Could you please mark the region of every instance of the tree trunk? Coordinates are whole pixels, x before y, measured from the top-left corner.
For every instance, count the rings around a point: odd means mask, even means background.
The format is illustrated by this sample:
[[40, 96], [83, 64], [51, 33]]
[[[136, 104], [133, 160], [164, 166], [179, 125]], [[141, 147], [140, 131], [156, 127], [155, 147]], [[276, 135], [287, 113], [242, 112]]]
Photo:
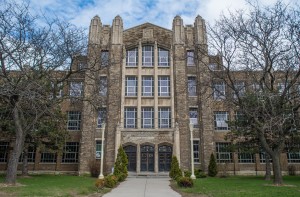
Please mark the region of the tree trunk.
[[15, 142], [13, 146], [13, 150], [9, 158], [5, 181], [6, 184], [13, 184], [13, 186], [16, 182], [17, 174], [17, 170], [19, 157], [23, 148], [24, 141], [25, 137], [22, 127], [20, 118], [19, 113], [19, 111], [15, 105], [15, 107], [13, 111], [13, 118], [15, 126], [16, 137]]
[[274, 154], [272, 156], [273, 167], [274, 179], [274, 184], [277, 185], [282, 185], [283, 183], [281, 168], [280, 161], [280, 152], [274, 151]]
[[270, 157], [268, 153], [264, 154], [266, 155], [266, 161], [265, 166], [266, 164], [265, 168], [266, 167], [265, 175], [264, 179], [269, 181], [270, 179], [271, 181], [271, 168]]
[[23, 155], [22, 172], [22, 176], [28, 176], [28, 145], [24, 145]]

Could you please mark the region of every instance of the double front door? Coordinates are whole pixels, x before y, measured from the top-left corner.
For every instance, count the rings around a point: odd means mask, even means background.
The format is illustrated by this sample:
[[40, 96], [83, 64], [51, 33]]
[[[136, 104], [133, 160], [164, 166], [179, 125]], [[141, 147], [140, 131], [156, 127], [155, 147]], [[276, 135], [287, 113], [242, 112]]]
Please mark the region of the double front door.
[[141, 146], [141, 171], [154, 171], [154, 147], [149, 145], [143, 145], [145, 146]]

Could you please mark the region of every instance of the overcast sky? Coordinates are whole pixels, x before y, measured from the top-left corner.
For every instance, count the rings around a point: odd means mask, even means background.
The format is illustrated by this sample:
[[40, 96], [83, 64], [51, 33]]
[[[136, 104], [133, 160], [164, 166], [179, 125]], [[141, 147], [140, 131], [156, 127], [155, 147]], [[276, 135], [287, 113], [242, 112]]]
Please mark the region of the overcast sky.
[[[65, 18], [68, 21], [78, 26], [88, 27], [91, 19], [96, 15], [100, 16], [103, 25], [104, 24], [111, 25], [112, 21], [115, 16], [119, 15], [123, 18], [124, 28], [125, 29], [147, 22], [151, 23], [170, 29], [172, 28], [172, 20], [176, 15], [180, 15], [183, 19], [185, 24], [193, 24], [195, 17], [198, 15], [202, 16], [205, 20], [211, 23], [218, 18], [222, 11], [225, 13], [229, 10], [233, 11], [237, 9], [246, 9], [246, 0], [29, 0], [31, 3], [31, 9], [34, 11], [41, 11], [48, 15], [54, 15]], [[273, 4], [277, 0], [256, 0], [265, 5]], [[292, 4], [297, 2], [297, 0], [281, 0]]]

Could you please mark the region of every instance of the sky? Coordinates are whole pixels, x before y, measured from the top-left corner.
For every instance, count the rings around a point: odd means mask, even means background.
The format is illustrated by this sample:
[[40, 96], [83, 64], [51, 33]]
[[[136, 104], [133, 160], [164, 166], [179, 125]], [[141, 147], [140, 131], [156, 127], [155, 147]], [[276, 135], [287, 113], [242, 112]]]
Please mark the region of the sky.
[[[30, 1], [31, 10], [34, 12], [40, 11], [48, 15], [54, 15], [63, 18], [71, 23], [81, 27], [88, 28], [91, 20], [97, 14], [101, 19], [103, 25], [111, 25], [115, 16], [119, 15], [122, 17], [124, 29], [126, 29], [148, 22], [168, 29], [172, 29], [172, 20], [177, 15], [181, 16], [185, 24], [193, 24], [196, 16], [199, 15], [204, 18], [207, 22], [212, 23], [219, 17], [221, 13], [227, 14], [228, 10], [233, 11], [239, 9], [246, 9], [247, 5], [245, 0], [27, 0]], [[260, 3], [266, 5], [274, 4], [277, 0], [256, 0]], [[281, 0], [292, 4], [297, 2], [297, 0]]]

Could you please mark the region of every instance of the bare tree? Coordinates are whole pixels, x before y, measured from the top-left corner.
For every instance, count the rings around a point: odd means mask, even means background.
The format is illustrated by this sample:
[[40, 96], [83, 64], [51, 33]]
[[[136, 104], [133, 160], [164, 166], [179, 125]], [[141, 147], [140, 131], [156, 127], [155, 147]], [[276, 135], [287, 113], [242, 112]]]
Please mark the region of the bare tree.
[[9, 158], [7, 172], [5, 181], [9, 184], [16, 184], [16, 178], [18, 161], [24, 145], [26, 134], [30, 132], [42, 117], [55, 117], [53, 110], [64, 98], [57, 95], [64, 86], [59, 86], [77, 72], [70, 66], [74, 61], [77, 55], [84, 53], [86, 49], [86, 37], [84, 29], [80, 29], [68, 23], [56, 19], [54, 20], [36, 15], [29, 12], [29, 4], [25, 2], [19, 3], [11, 1], [3, 1], [0, 4], [0, 59], [1, 63], [0, 76], [0, 100], [1, 110], [6, 111], [6, 117], [1, 116], [1, 120], [11, 116], [13, 123], [15, 140], [13, 146], [13, 151]]
[[[244, 140], [257, 138], [265, 151], [269, 154], [272, 160], [274, 175], [274, 184], [283, 184], [280, 160], [280, 155], [283, 151], [285, 146], [295, 136], [299, 135], [298, 129], [299, 109], [300, 105], [299, 101], [300, 49], [300, 12], [299, 7], [294, 7], [278, 2], [274, 6], [265, 7], [249, 2], [249, 10], [242, 10], [232, 13], [228, 16], [222, 16], [213, 26], [208, 26], [208, 36], [210, 51], [217, 52], [222, 61], [215, 67], [210, 67], [212, 77], [214, 81], [222, 83], [222, 88], [213, 86], [215, 96], [219, 96], [219, 99], [224, 101], [228, 108], [235, 109], [243, 114], [247, 123], [232, 132]], [[208, 83], [202, 85], [211, 85]]]

